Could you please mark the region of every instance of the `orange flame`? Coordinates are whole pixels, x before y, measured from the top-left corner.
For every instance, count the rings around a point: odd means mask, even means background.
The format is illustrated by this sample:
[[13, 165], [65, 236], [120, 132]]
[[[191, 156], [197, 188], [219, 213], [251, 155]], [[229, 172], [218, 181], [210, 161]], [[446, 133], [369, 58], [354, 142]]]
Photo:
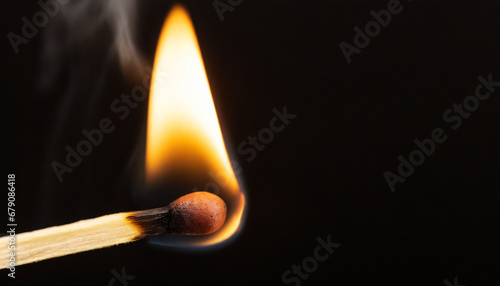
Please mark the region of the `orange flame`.
[[208, 245], [221, 242], [232, 236], [239, 228], [242, 218], [245, 199], [230, 162], [224, 143], [201, 54], [194, 28], [188, 13], [181, 5], [175, 5], [168, 15], [161, 32], [156, 52], [152, 78], [148, 116], [146, 155], [146, 183], [148, 187], [169, 186], [168, 192], [179, 192], [176, 196], [184, 195], [195, 187], [201, 189], [216, 178], [218, 178], [220, 190], [216, 192], [228, 205], [228, 213], [226, 221], [222, 228], [214, 234], [200, 237], [189, 245]]

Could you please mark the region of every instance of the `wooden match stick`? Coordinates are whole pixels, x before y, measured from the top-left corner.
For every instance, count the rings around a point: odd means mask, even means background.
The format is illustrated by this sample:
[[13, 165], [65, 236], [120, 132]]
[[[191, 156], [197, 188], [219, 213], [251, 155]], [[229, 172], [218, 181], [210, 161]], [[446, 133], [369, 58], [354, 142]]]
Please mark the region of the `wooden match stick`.
[[17, 266], [48, 259], [135, 241], [146, 237], [165, 233], [169, 234], [192, 235], [203, 235], [212, 233], [218, 230], [225, 222], [227, 209], [225, 202], [219, 197], [211, 193], [205, 192], [194, 192], [179, 198], [166, 207], [141, 211], [118, 213], [80, 221], [74, 223], [37, 230], [16, 235], [15, 250], [8, 250], [10, 236], [0, 237], [0, 269], [8, 268], [11, 251], [15, 252], [15, 265]]

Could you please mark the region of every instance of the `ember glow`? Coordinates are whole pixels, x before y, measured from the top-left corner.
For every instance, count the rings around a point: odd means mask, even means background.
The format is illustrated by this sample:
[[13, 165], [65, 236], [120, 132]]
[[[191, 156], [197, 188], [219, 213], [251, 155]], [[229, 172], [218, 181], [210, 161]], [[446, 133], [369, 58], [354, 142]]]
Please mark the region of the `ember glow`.
[[228, 207], [227, 220], [220, 230], [213, 234], [196, 238], [187, 238], [179, 240], [174, 244], [197, 246], [216, 244], [229, 238], [240, 228], [244, 208], [245, 198], [231, 165], [224, 143], [201, 54], [194, 28], [189, 15], [183, 6], [177, 5], [172, 8], [163, 26], [159, 40], [155, 57], [149, 103], [145, 168], [146, 188], [175, 193], [176, 197], [191, 192], [193, 188], [203, 189], [206, 184], [217, 178], [219, 187], [216, 193], [225, 201]]

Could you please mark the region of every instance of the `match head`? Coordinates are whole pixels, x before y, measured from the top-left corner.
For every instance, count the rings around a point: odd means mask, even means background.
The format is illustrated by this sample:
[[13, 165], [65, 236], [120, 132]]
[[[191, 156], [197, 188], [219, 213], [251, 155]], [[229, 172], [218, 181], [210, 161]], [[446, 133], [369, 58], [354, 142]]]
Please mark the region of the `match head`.
[[173, 202], [168, 207], [169, 211], [165, 215], [167, 222], [166, 232], [170, 234], [193, 235], [202, 235], [214, 233], [224, 224], [227, 212], [227, 207], [225, 203], [221, 198], [214, 194], [206, 192], [195, 192], [181, 197]]
[[166, 233], [168, 234], [187, 235], [204, 235], [216, 232], [224, 223], [226, 218], [227, 208], [225, 203], [219, 196], [206, 192], [194, 192], [179, 198], [166, 207], [129, 213], [127, 220], [135, 226], [139, 228], [140, 235], [135, 240], [144, 238], [144, 237]]

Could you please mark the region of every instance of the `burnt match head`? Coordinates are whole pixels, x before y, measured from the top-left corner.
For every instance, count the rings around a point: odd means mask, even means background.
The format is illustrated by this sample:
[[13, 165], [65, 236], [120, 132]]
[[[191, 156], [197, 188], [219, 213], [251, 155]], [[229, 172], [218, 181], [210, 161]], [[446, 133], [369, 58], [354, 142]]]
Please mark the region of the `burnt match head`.
[[132, 223], [141, 229], [141, 236], [136, 239], [139, 239], [149, 235], [155, 235], [163, 233], [182, 235], [204, 235], [213, 233], [219, 229], [224, 223], [226, 218], [227, 208], [225, 203], [221, 198], [214, 194], [206, 192], [194, 192], [179, 198], [166, 207], [132, 213], [128, 218]]

